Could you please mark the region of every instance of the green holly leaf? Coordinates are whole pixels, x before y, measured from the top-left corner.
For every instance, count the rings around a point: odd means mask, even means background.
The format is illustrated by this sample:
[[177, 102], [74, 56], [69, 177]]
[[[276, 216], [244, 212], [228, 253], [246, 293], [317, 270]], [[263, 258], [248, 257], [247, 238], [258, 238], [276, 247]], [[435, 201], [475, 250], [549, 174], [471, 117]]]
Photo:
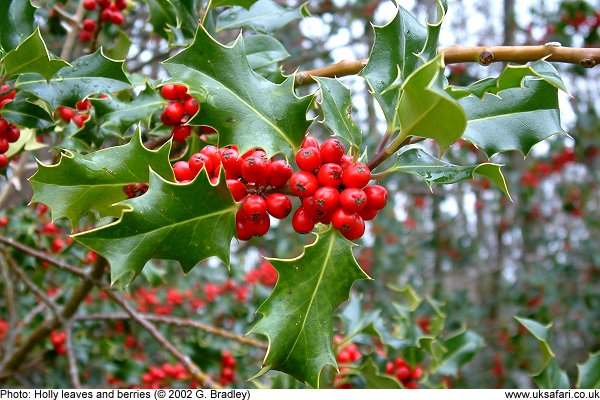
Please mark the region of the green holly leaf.
[[168, 179], [175, 180], [169, 161], [170, 143], [156, 150], [149, 150], [144, 147], [141, 140], [141, 133], [138, 131], [127, 145], [112, 147], [84, 155], [64, 151], [58, 165], [44, 165], [38, 161], [38, 171], [29, 179], [34, 191], [32, 202], [40, 202], [48, 205], [51, 210], [53, 220], [65, 217], [69, 219], [73, 228], [83, 216], [91, 210], [96, 210], [103, 216], [119, 216], [123, 206], [114, 204], [126, 199], [124, 185], [135, 182], [149, 182], [149, 166]]
[[176, 27], [178, 23], [177, 20], [177, 13], [172, 3], [168, 0], [147, 0], [145, 1], [148, 6], [149, 12], [149, 16], [148, 20], [152, 26], [155, 33], [165, 39], [169, 39], [169, 36], [167, 32], [171, 30], [171, 27]]
[[205, 170], [202, 170], [190, 184], [180, 184], [167, 181], [153, 171], [150, 173], [149, 188], [145, 195], [119, 203], [124, 208], [119, 220], [106, 226], [73, 236], [77, 241], [95, 251], [107, 259], [111, 266], [111, 280], [113, 284], [121, 280], [128, 285], [142, 270], [148, 261], [155, 258], [178, 261], [186, 274], [197, 264], [208, 257], [215, 256], [229, 267], [229, 251], [231, 241], [235, 234], [235, 216], [238, 206], [231, 196], [223, 172], [218, 183], [214, 187], [210, 182]]
[[15, 143], [11, 143], [8, 150], [5, 154], [9, 159], [23, 150], [26, 151], [34, 151], [47, 146], [42, 143], [37, 142], [35, 132], [30, 129], [21, 129], [21, 133], [19, 139]]
[[319, 387], [319, 377], [322, 370], [326, 365], [336, 366], [336, 361], [332, 346], [333, 338], [333, 313], [338, 306], [349, 297], [349, 292], [354, 282], [360, 279], [371, 279], [361, 270], [354, 257], [352, 251], [353, 244], [347, 240], [336, 230], [331, 228], [318, 234], [314, 243], [305, 247], [303, 254], [296, 258], [287, 260], [277, 259], [268, 259], [278, 271], [279, 278], [271, 295], [257, 310], [263, 316], [249, 332], [266, 336], [269, 342], [269, 348], [263, 362], [263, 369], [256, 375], [259, 376], [271, 369], [280, 370], [315, 388]]
[[297, 8], [286, 8], [272, 0], [258, 0], [247, 9], [240, 7], [234, 7], [227, 10], [222, 13], [217, 17], [216, 26], [216, 33], [230, 29], [248, 29], [267, 34], [271, 34], [293, 21], [310, 15], [307, 8], [306, 3]]
[[101, 33], [103, 36], [100, 43], [109, 43], [109, 46], [104, 45], [103, 47], [105, 55], [110, 58], [116, 60], [121, 60], [126, 59], [129, 52], [130, 47], [132, 43], [130, 36], [126, 32], [121, 29], [117, 29], [116, 33], [112, 31], [108, 34], [103, 31]]
[[423, 301], [422, 297], [417, 294], [412, 285], [408, 284], [402, 287], [391, 284], [387, 286], [392, 290], [401, 294], [406, 302], [408, 311], [413, 312], [420, 306]]
[[549, 342], [551, 323], [547, 325], [543, 325], [536, 321], [529, 319], [515, 316], [514, 318], [530, 332], [534, 336], [538, 343], [542, 352], [542, 364], [539, 370], [541, 371], [533, 375], [541, 375], [548, 365], [554, 358], [555, 356], [550, 347]]
[[211, 4], [211, 8], [223, 7], [228, 6], [239, 6], [243, 7], [247, 9], [257, 1], [255, 0], [212, 0], [210, 4]]
[[18, 95], [14, 100], [6, 104], [0, 111], [0, 113], [4, 119], [20, 127], [24, 127], [36, 129], [47, 129], [54, 126], [54, 122], [50, 114], [41, 107], [36, 104], [30, 102]]
[[61, 105], [74, 106], [76, 102], [83, 99], [92, 94], [113, 92], [129, 88], [130, 84], [123, 70], [123, 61], [116, 61], [106, 58], [99, 50], [92, 54], [80, 57], [74, 61], [72, 65], [60, 69], [48, 82], [37, 74], [24, 74], [19, 77], [15, 85], [16, 89], [30, 92], [46, 102], [54, 109]]
[[585, 363], [577, 365], [578, 371], [577, 385], [576, 386], [577, 388], [588, 389], [600, 389], [600, 352], [595, 352], [597, 353], [590, 354], [588, 358]]
[[373, 358], [368, 358], [361, 366], [359, 371], [361, 375], [366, 381], [365, 389], [399, 389], [403, 388], [402, 384], [394, 377], [390, 375], [386, 374], [381, 374], [377, 366], [372, 359]]
[[465, 329], [447, 340], [443, 344], [447, 351], [442, 358], [440, 364], [435, 367], [435, 372], [444, 375], [456, 375], [461, 367], [470, 361], [475, 355], [484, 345], [484, 339], [476, 333], [470, 330]]
[[40, 75], [49, 80], [58, 70], [69, 65], [66, 61], [51, 56], [42, 38], [38, 27], [34, 32], [14, 49], [7, 53], [0, 62], [4, 65], [5, 73], [8, 77], [25, 73], [35, 73]]
[[571, 388], [568, 376], [566, 372], [559, 367], [555, 359], [552, 359], [546, 367], [537, 375], [532, 377], [533, 380], [539, 388], [544, 389], [569, 389]]
[[96, 122], [95, 142], [98, 146], [104, 141], [107, 136], [112, 135], [120, 137], [134, 124], [140, 122], [144, 123], [146, 126], [150, 126], [150, 121], [154, 113], [168, 104], [155, 90], [146, 84], [146, 88], [136, 97], [131, 101], [123, 101], [114, 96], [110, 95], [106, 98], [91, 98], [90, 101], [94, 107]]
[[351, 90], [336, 79], [314, 77], [321, 90], [321, 95], [322, 99], [320, 105], [323, 112], [324, 118], [321, 122], [331, 130], [333, 134], [342, 138], [358, 151], [362, 142], [362, 132], [350, 115], [352, 108]]
[[485, 163], [468, 166], [459, 166], [436, 158], [430, 155], [421, 149], [415, 148], [402, 152], [398, 157], [395, 164], [387, 171], [394, 172], [408, 173], [416, 175], [423, 179], [431, 188], [431, 184], [453, 184], [464, 180], [473, 179], [477, 174], [487, 178], [501, 189], [504, 194], [510, 199], [510, 195], [503, 175], [501, 171], [501, 164]]
[[4, 0], [0, 12], [0, 46], [6, 53], [15, 48], [34, 31], [34, 15], [36, 8], [30, 2], [30, 0]]
[[558, 99], [558, 89], [544, 80], [530, 80], [523, 81], [523, 87], [507, 89], [494, 94], [485, 93], [482, 100], [472, 95], [459, 100], [459, 104], [464, 108], [468, 121], [463, 137], [484, 150], [489, 157], [502, 151], [519, 150], [526, 156], [531, 148], [536, 144], [555, 134], [564, 132], [561, 126]]
[[568, 94], [568, 91], [558, 72], [552, 64], [542, 60], [525, 65], [508, 65], [497, 78], [488, 77], [476, 82], [466, 87], [450, 86], [446, 89], [449, 94], [456, 99], [460, 99], [469, 95], [473, 95], [481, 99], [485, 93], [497, 94], [501, 91], [506, 89], [523, 87], [524, 80], [529, 77], [535, 77], [546, 81], [547, 83]]
[[375, 331], [374, 324], [380, 317], [380, 310], [368, 311], [370, 312], [365, 311], [363, 307], [362, 297], [352, 294], [343, 311], [339, 314], [344, 324], [344, 335], [346, 340], [366, 330], [373, 332]]
[[200, 27], [192, 45], [164, 63], [165, 69], [180, 82], [188, 85], [190, 94], [200, 99], [207, 99], [201, 105], [200, 110], [189, 123], [193, 124], [213, 126], [219, 133], [219, 147], [234, 144], [238, 146], [241, 154], [254, 147], [261, 147], [269, 154], [284, 153], [289, 155], [300, 146], [310, 122], [306, 120], [306, 113], [312, 101], [312, 96], [297, 98], [293, 90], [294, 77], [290, 76], [281, 84], [272, 83], [252, 70], [246, 57], [244, 42], [239, 37], [231, 47], [225, 47], [211, 38], [204, 28]]
[[274, 65], [276, 66], [278, 62], [282, 61], [289, 57], [289, 54], [283, 45], [276, 39], [270, 36], [257, 34], [243, 37], [247, 57], [251, 68], [256, 71], [256, 70]]

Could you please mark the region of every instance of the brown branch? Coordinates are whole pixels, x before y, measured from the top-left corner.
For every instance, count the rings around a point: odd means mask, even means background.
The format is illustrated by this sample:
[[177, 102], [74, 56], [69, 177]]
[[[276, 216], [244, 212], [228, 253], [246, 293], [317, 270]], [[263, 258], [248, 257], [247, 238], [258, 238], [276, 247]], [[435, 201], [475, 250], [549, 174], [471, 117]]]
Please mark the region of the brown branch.
[[15, 303], [16, 296], [11, 275], [9, 269], [8, 260], [4, 259], [1, 261], [2, 275], [4, 281], [4, 285], [6, 302], [6, 306], [8, 314], [8, 330], [3, 345], [4, 354], [3, 355], [3, 360], [7, 357], [16, 340], [18, 334], [17, 329], [18, 318], [17, 317], [17, 307]]
[[74, 47], [77, 42], [78, 38], [78, 34], [80, 29], [80, 24], [83, 18], [85, 12], [85, 8], [83, 6], [84, 2], [80, 1], [73, 17], [75, 21], [71, 24], [71, 28], [66, 37], [64, 43], [62, 50], [60, 54], [60, 58], [64, 60], [68, 60]]
[[[581, 65], [589, 69], [600, 63], [600, 48], [581, 48], [563, 47], [556, 44], [550, 43], [545, 45], [531, 46], [482, 46], [474, 47], [454, 46], [439, 50], [443, 53], [445, 64], [466, 63], [476, 62], [486, 66], [496, 62], [506, 62], [523, 63], [540, 60], [546, 57], [546, 61]], [[316, 69], [298, 72], [295, 78], [296, 85], [300, 86], [315, 82], [312, 76], [325, 77], [339, 77], [356, 74], [362, 70], [367, 63], [368, 59], [360, 60], [344, 60], [331, 65]]]
[[[193, 327], [212, 334], [223, 337], [248, 345], [263, 349], [267, 349], [267, 344], [261, 341], [241, 336], [236, 335], [226, 330], [206, 324], [201, 322], [186, 318], [173, 317], [154, 314], [141, 313], [140, 315], [147, 320], [171, 325]], [[124, 313], [111, 313], [107, 314], [89, 314], [75, 317], [74, 320], [80, 321], [99, 320], [108, 320], [131, 319], [131, 317]]]
[[198, 366], [187, 356], [182, 353], [147, 319], [132, 308], [126, 300], [120, 295], [113, 291], [108, 290], [106, 292], [109, 297], [123, 309], [134, 320], [156, 340], [160, 344], [180, 362], [184, 365], [187, 370], [202, 384], [206, 387], [211, 388], [221, 388], [221, 386], [213, 382], [210, 376], [204, 374]]
[[79, 370], [78, 372], [77, 362], [72, 340], [72, 330], [71, 323], [67, 322], [64, 326], [65, 331], [66, 335], [65, 345], [67, 352], [68, 359], [69, 365], [69, 373], [73, 389], [80, 389], [81, 387], [79, 376]]

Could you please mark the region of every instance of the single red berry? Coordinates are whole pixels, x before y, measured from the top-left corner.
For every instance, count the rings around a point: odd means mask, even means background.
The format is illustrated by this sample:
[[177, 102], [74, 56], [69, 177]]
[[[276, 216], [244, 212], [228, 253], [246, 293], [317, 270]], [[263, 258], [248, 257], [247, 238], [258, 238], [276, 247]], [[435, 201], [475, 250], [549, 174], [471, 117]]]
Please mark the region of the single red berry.
[[283, 219], [287, 217], [290, 213], [292, 209], [292, 204], [288, 197], [280, 193], [273, 193], [268, 195], [266, 200], [267, 208], [268, 213], [272, 216], [279, 219]]
[[264, 198], [258, 195], [249, 195], [244, 201], [242, 205], [242, 210], [246, 218], [254, 222], [258, 222], [267, 212], [267, 204]]
[[363, 163], [357, 162], [343, 169], [342, 182], [347, 187], [351, 187], [362, 188], [366, 186], [371, 179], [369, 167]]
[[221, 162], [225, 171], [227, 179], [238, 179], [241, 175], [241, 161], [238, 154], [237, 150], [230, 148], [221, 148], [219, 151]]
[[127, 7], [127, 3], [126, 0], [115, 0], [115, 6], [120, 10], [122, 10], [126, 8]]
[[317, 208], [315, 200], [313, 196], [311, 196], [302, 199], [302, 206], [304, 209], [308, 214], [314, 221], [317, 221], [319, 217], [319, 212]]
[[357, 212], [361, 210], [366, 207], [367, 201], [367, 197], [364, 191], [360, 189], [351, 187], [343, 190], [340, 194], [340, 199], [339, 197], [341, 207], [348, 211], [353, 212]]
[[3, 216], [1, 217], [0, 218], [0, 227], [6, 227], [8, 224], [8, 220], [7, 216]]
[[185, 85], [177, 84], [176, 85], [175, 83], [174, 88], [177, 94], [179, 100], [185, 101], [186, 100], [189, 98], [188, 89]]
[[314, 194], [318, 187], [318, 183], [317, 179], [314, 175], [309, 172], [303, 171], [298, 171], [291, 176], [290, 181], [290, 187], [292, 192], [297, 196], [301, 198], [309, 197]]
[[217, 173], [220, 165], [221, 163], [221, 158], [219, 150], [216, 146], [212, 145], [207, 145], [200, 150], [200, 153], [204, 154], [210, 158], [214, 173]]
[[85, 30], [80, 30], [78, 34], [79, 35], [79, 39], [81, 43], [86, 43], [90, 41], [91, 41], [93, 35], [92, 32]]
[[356, 214], [352, 212], [347, 211], [339, 206], [333, 213], [331, 221], [335, 228], [342, 232], [350, 230], [355, 223], [356, 218]]
[[317, 210], [322, 211], [324, 214], [332, 212], [337, 206], [340, 199], [340, 194], [336, 188], [329, 186], [325, 186], [317, 189], [313, 196], [316, 206]]
[[51, 249], [53, 253], [59, 253], [64, 249], [65, 245], [66, 245], [64, 240], [59, 238], [53, 240], [51, 245]]
[[4, 118], [0, 117], [0, 135], [6, 134], [4, 133], [9, 130], [9, 124]]
[[364, 219], [362, 220], [368, 221], [373, 220], [376, 216], [378, 214], [378, 210], [372, 210], [365, 208], [360, 211], [359, 210], [359, 215]]
[[85, 122], [88, 118], [84, 116], [80, 115], [75, 115], [71, 120], [77, 127], [82, 128]]
[[190, 135], [192, 130], [191, 126], [187, 125], [178, 125], [174, 127], [173, 126], [172, 134], [173, 140], [177, 142], [184, 142]]
[[226, 182], [229, 189], [235, 201], [238, 202], [245, 198], [247, 194], [246, 188], [244, 184], [238, 180], [234, 179], [227, 179]]
[[413, 379], [417, 380], [421, 378], [423, 371], [422, 367], [419, 365], [417, 365], [412, 372], [411, 377]]
[[254, 156], [250, 156], [243, 160], [241, 164], [241, 174], [244, 179], [248, 182], [257, 183], [261, 183], [266, 181], [266, 174], [267, 166], [264, 161], [260, 157]]
[[184, 105], [185, 113], [189, 116], [191, 117], [195, 115], [199, 110], [200, 106], [197, 100], [191, 97], [185, 101]]
[[339, 352], [337, 356], [337, 361], [340, 363], [349, 363], [351, 360], [350, 354], [345, 350], [343, 350]]
[[319, 148], [319, 144], [317, 140], [314, 137], [310, 136], [306, 136], [301, 145], [301, 148], [312, 147]]
[[84, 0], [83, 2], [83, 6], [85, 9], [90, 11], [95, 9], [97, 4], [96, 1], [97, 0]]
[[178, 125], [184, 115], [184, 106], [180, 103], [175, 102], [168, 105], [162, 113], [161, 118], [163, 124], [170, 126]]
[[264, 213], [257, 221], [249, 220], [246, 225], [248, 229], [253, 235], [258, 236], [264, 236], [268, 231], [270, 227], [270, 219], [267, 213]]
[[323, 163], [334, 163], [339, 164], [341, 161], [345, 151], [345, 147], [343, 143], [337, 139], [331, 138], [322, 143], [320, 147], [321, 156]]
[[173, 165], [173, 169], [175, 177], [179, 182], [186, 181], [190, 181], [194, 179], [195, 175], [191, 170], [188, 162], [184, 161], [178, 161]]
[[200, 153], [195, 153], [190, 157], [189, 164], [190, 170], [193, 172], [194, 176], [198, 174], [200, 170], [204, 167], [209, 175], [213, 169], [211, 161], [209, 157], [204, 154]]
[[79, 111], [83, 112], [87, 111], [92, 108], [92, 103], [88, 100], [81, 100], [76, 103], [76, 107]]
[[406, 366], [405, 365], [397, 368], [395, 376], [401, 381], [404, 381], [410, 378], [411, 374], [410, 369]]
[[71, 108], [62, 106], [58, 107], [59, 116], [65, 121], [68, 122], [75, 116], [75, 110]]
[[236, 230], [238, 239], [244, 241], [248, 240], [252, 237], [253, 233], [249, 230], [247, 226], [250, 223], [244, 218], [246, 217], [238, 218], [236, 214]]
[[347, 154], [345, 154], [339, 164], [342, 168], [342, 169], [352, 164], [353, 164], [353, 158], [351, 155]]
[[328, 225], [331, 223], [331, 219], [333, 212], [333, 211], [324, 212], [320, 210], [317, 210], [318, 217], [317, 218], [317, 222], [319, 222], [323, 224]]
[[4, 168], [8, 163], [8, 156], [7, 158], [6, 154], [0, 154], [0, 168]]
[[366, 208], [372, 210], [380, 210], [384, 208], [387, 202], [388, 194], [387, 190], [383, 187], [379, 185], [371, 185], [364, 188], [364, 190], [367, 199]]
[[82, 21], [82, 27], [84, 31], [90, 32], [94, 32], [96, 28], [96, 21], [90, 18], [87, 18]]
[[292, 218], [292, 225], [294, 230], [298, 233], [302, 234], [306, 234], [312, 231], [315, 224], [313, 220], [309, 214], [305, 211], [303, 207], [299, 207], [295, 212]]
[[105, 8], [101, 11], [100, 16], [103, 22], [104, 21], [110, 21], [110, 20], [112, 17], [113, 11], [109, 8]]
[[161, 95], [164, 99], [169, 100], [176, 100], [178, 99], [178, 95], [176, 90], [175, 89], [175, 85], [171, 84], [167, 84], [161, 87]]
[[7, 139], [7, 138], [2, 136], [1, 138], [0, 136], [0, 154], [6, 153], [6, 152], [9, 148], [9, 143]]
[[116, 25], [120, 25], [124, 23], [125, 19], [124, 15], [119, 11], [113, 11], [110, 17], [110, 22]]
[[302, 170], [311, 172], [315, 170], [321, 166], [321, 157], [319, 149], [315, 147], [306, 147], [300, 149], [296, 155], [295, 159], [298, 166]]
[[317, 174], [318, 181], [321, 186], [328, 186], [337, 187], [342, 184], [342, 177], [343, 171], [341, 166], [337, 164], [331, 163], [326, 163], [321, 166]]
[[350, 226], [348, 230], [342, 230], [341, 232], [344, 237], [349, 240], [355, 240], [363, 236], [365, 231], [365, 224], [363, 219], [357, 214], [355, 214], [355, 218], [354, 223]]
[[13, 143], [17, 141], [19, 139], [20, 135], [20, 129], [17, 127], [11, 124], [8, 129], [4, 134], [9, 143]]
[[293, 174], [293, 170], [290, 164], [289, 164], [284, 160], [275, 160], [270, 163], [267, 168], [267, 181], [269, 185], [276, 188], [284, 186], [289, 180]]

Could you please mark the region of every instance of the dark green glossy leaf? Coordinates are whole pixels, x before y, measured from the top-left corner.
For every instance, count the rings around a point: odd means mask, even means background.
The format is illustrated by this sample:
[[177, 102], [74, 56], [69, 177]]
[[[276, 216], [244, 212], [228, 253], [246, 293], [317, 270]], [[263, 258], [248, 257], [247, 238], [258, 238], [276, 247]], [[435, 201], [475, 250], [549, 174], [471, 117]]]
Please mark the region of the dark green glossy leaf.
[[37, 74], [24, 74], [20, 76], [15, 85], [17, 89], [30, 92], [46, 102], [54, 109], [60, 105], [64, 105], [73, 107], [77, 101], [81, 100], [92, 94], [109, 93], [129, 88], [130, 84], [123, 70], [123, 62], [108, 59], [99, 50], [92, 54], [81, 57], [74, 61], [72, 65], [61, 69], [48, 82]]
[[456, 375], [461, 367], [472, 359], [475, 355], [484, 345], [484, 341], [482, 337], [470, 330], [464, 330], [444, 342], [444, 346], [447, 350], [447, 351], [442, 358], [441, 362], [437, 367], [435, 371], [440, 374], [445, 375]]
[[0, 10], [0, 46], [6, 53], [15, 48], [34, 31], [34, 14], [36, 9], [32, 5], [29, 0], [3, 0]]
[[349, 291], [356, 280], [369, 278], [360, 268], [353, 256], [352, 250], [353, 244], [347, 240], [336, 230], [332, 228], [318, 234], [314, 243], [305, 247], [304, 254], [291, 260], [269, 259], [280, 275], [271, 296], [260, 306], [258, 312], [263, 316], [249, 332], [266, 336], [269, 342], [269, 348], [263, 362], [263, 367], [258, 376], [272, 369], [283, 371], [318, 389], [321, 370], [327, 365], [337, 366], [332, 346], [333, 340], [333, 314], [336, 308], [349, 297]]
[[584, 389], [600, 389], [600, 352], [595, 352], [597, 353], [590, 354], [588, 359], [582, 364], [578, 364], [578, 374], [577, 383], [576, 387]]
[[501, 91], [496, 94], [484, 94], [482, 100], [472, 95], [459, 100], [467, 115], [468, 121], [464, 136], [468, 140], [480, 147], [490, 156], [496, 153], [513, 150], [518, 150], [526, 155], [534, 145], [557, 133], [564, 133], [561, 126], [558, 99], [558, 89], [543, 80], [524, 80], [522, 88], [512, 88]]
[[223, 12], [217, 17], [216, 28], [217, 32], [230, 29], [251, 29], [262, 33], [271, 34], [293, 21], [310, 15], [305, 3], [298, 8], [286, 8], [271, 0], [258, 0], [247, 9], [240, 7], [234, 7]]
[[[536, 321], [529, 319], [515, 316], [515, 319], [529, 331], [535, 338], [538, 342], [542, 353], [542, 364], [539, 371], [543, 371], [554, 358], [555, 356], [550, 347], [549, 342], [551, 323], [547, 325], [543, 325]], [[542, 374], [540, 373], [534, 374], [536, 375]]]
[[353, 120], [350, 113], [352, 109], [352, 102], [350, 90], [336, 79], [326, 78], [315, 78], [321, 90], [321, 100], [320, 105], [323, 112], [324, 118], [321, 122], [330, 129], [333, 134], [342, 138], [358, 151], [362, 142], [362, 133], [360, 129]]
[[225, 264], [229, 266], [230, 243], [235, 234], [235, 214], [238, 207], [227, 187], [223, 172], [216, 186], [211, 185], [207, 174], [203, 169], [191, 183], [183, 184], [168, 182], [154, 172], [150, 173], [149, 189], [147, 193], [139, 197], [119, 203], [124, 209], [118, 221], [94, 230], [75, 235], [74, 239], [105, 257], [111, 264], [111, 280], [113, 284], [118, 281], [128, 284], [140, 273], [147, 262], [154, 258], [178, 261], [186, 274], [202, 260], [215, 255]]
[[51, 116], [44, 109], [37, 105], [30, 102], [23, 98], [18, 98], [6, 104], [0, 111], [0, 113], [4, 119], [20, 127], [24, 127], [38, 129], [47, 129], [53, 126], [54, 122]]
[[480, 175], [486, 177], [495, 184], [510, 198], [507, 186], [499, 164], [485, 163], [468, 166], [461, 166], [449, 163], [436, 158], [430, 155], [421, 149], [410, 149], [403, 152], [399, 155], [395, 165], [389, 171], [396, 172], [408, 173], [416, 175], [423, 179], [430, 186], [435, 183], [440, 184], [450, 184], [459, 182], [464, 180], [473, 179], [475, 175]]
[[395, 378], [393, 376], [385, 374], [381, 374], [377, 366], [371, 358], [368, 358], [366, 362], [360, 367], [360, 371], [361, 375], [366, 381], [365, 389], [399, 389], [403, 388], [402, 384]]
[[312, 101], [312, 96], [297, 98], [293, 91], [294, 79], [292, 75], [280, 84], [276, 84], [255, 73], [250, 67], [247, 60], [243, 41], [238, 38], [231, 48], [223, 46], [210, 37], [204, 29], [200, 26], [193, 44], [177, 55], [166, 61], [164, 65], [175, 81], [186, 84], [191, 94], [199, 99], [202, 104], [199, 113], [189, 122], [193, 124], [214, 126], [219, 133], [219, 147], [235, 143], [242, 153], [254, 147], [262, 147], [269, 154], [284, 153], [290, 155], [294, 149], [298, 148], [311, 121], [306, 121], [306, 113]]
[[138, 131], [133, 137], [127, 145], [112, 147], [85, 155], [64, 152], [58, 164], [48, 166], [38, 162], [38, 171], [29, 179], [34, 191], [32, 202], [40, 202], [49, 206], [54, 220], [64, 217], [69, 219], [73, 227], [78, 223], [82, 216], [92, 210], [97, 210], [101, 215], [118, 216], [124, 206], [114, 204], [125, 199], [124, 185], [135, 182], [149, 182], [149, 166], [168, 179], [174, 180], [173, 174], [169, 161], [170, 143], [154, 151], [146, 149], [141, 142], [141, 135]]
[[7, 53], [3, 58], [1, 62], [4, 66], [6, 75], [10, 77], [16, 75], [26, 73], [33, 73], [38, 74], [49, 80], [57, 71], [69, 65], [66, 61], [52, 57], [49, 53], [38, 28], [16, 48]]
[[541, 372], [537, 375], [532, 377], [533, 380], [540, 389], [569, 389], [571, 388], [567, 374], [564, 370], [559, 367], [555, 359], [552, 359]]
[[172, 3], [168, 0], [145, 0], [146, 3], [149, 9], [149, 21], [153, 28], [153, 31], [164, 39], [169, 39], [168, 31], [173, 27], [177, 26], [177, 13]]

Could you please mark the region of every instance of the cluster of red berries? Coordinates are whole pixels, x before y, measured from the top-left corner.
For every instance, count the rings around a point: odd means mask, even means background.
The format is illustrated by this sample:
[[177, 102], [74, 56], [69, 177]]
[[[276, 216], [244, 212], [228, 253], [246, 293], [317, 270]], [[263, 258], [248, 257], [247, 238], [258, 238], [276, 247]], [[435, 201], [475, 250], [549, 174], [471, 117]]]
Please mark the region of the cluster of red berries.
[[171, 101], [161, 114], [161, 120], [164, 125], [173, 126], [172, 133], [173, 141], [182, 142], [192, 133], [192, 126], [184, 124], [199, 111], [200, 105], [197, 100], [192, 97], [188, 94], [187, 87], [183, 85], [173, 84], [168, 84], [161, 87], [161, 94], [164, 99]]
[[236, 379], [235, 374], [236, 361], [229, 351], [223, 350], [221, 356], [221, 362], [220, 385], [224, 386], [229, 384], [235, 382]]
[[[122, 12], [127, 6], [127, 0], [82, 0], [84, 8], [89, 11], [92, 11], [99, 7], [100, 11], [100, 20], [107, 23], [111, 23], [117, 25], [121, 25], [125, 22], [125, 18]], [[91, 18], [85, 18], [82, 23], [82, 28], [79, 33], [79, 38], [82, 43], [86, 43], [91, 40], [97, 28], [97, 24], [95, 20]]]
[[144, 388], [157, 389], [163, 387], [170, 387], [173, 380], [186, 380], [190, 378], [190, 376], [188, 372], [182, 364], [173, 364], [173, 365], [165, 363], [161, 366], [151, 366], [147, 372], [143, 374], [141, 378]]
[[386, 366], [386, 374], [394, 376], [400, 381], [401, 381], [404, 387], [408, 389], [416, 389], [419, 387], [418, 380], [422, 377], [423, 369], [419, 364], [412, 369], [409, 364], [407, 364], [405, 360], [399, 357], [392, 362], [388, 362]]
[[278, 274], [275, 268], [267, 261], [265, 261], [256, 268], [248, 272], [245, 276], [245, 280], [250, 284], [254, 284], [257, 282], [259, 282], [266, 286], [274, 286], [278, 278]]
[[350, 370], [350, 366], [346, 365], [358, 361], [362, 358], [362, 354], [356, 344], [351, 343], [341, 346], [339, 345], [342, 341], [342, 337], [337, 334], [334, 338], [334, 344], [338, 345], [338, 350], [336, 358], [338, 363], [340, 364], [339, 369], [340, 373], [334, 377], [334, 387], [340, 389], [348, 389], [353, 387], [351, 382], [348, 379], [348, 373]]
[[[76, 103], [75, 109], [70, 107], [63, 106], [59, 106], [57, 109], [59, 115], [62, 120], [66, 122], [73, 122], [77, 127], [81, 128], [84, 124], [90, 117], [90, 111], [92, 107], [92, 103], [87, 99], [85, 100], [81, 100]], [[105, 95], [102, 97], [106, 97]]]
[[66, 339], [66, 333], [63, 331], [52, 331], [50, 337], [51, 342], [53, 345], [57, 354], [62, 355], [66, 353], [66, 349], [65, 345]]
[[[18, 127], [10, 123], [0, 116], [0, 168], [5, 167], [8, 163], [8, 158], [5, 153], [8, 151], [10, 143], [16, 142], [20, 136], [20, 131]], [[0, 98], [0, 109], [4, 108], [4, 105], [13, 100], [16, 94], [16, 90], [12, 89], [10, 85], [6, 84], [0, 86], [0, 93], [5, 93]]]
[[328, 139], [319, 145], [317, 140], [309, 136], [305, 140], [295, 158], [300, 171], [294, 173], [290, 179], [290, 189], [294, 194], [302, 199], [302, 204], [293, 215], [292, 224], [296, 232], [304, 234], [312, 231], [316, 223], [331, 224], [349, 240], [354, 240], [362, 237], [365, 231], [365, 221], [372, 220], [377, 214], [386, 205], [388, 194], [386, 189], [378, 185], [367, 185], [371, 179], [370, 169], [366, 164], [359, 162], [353, 162], [352, 156], [345, 154], [345, 145], [335, 138]]

